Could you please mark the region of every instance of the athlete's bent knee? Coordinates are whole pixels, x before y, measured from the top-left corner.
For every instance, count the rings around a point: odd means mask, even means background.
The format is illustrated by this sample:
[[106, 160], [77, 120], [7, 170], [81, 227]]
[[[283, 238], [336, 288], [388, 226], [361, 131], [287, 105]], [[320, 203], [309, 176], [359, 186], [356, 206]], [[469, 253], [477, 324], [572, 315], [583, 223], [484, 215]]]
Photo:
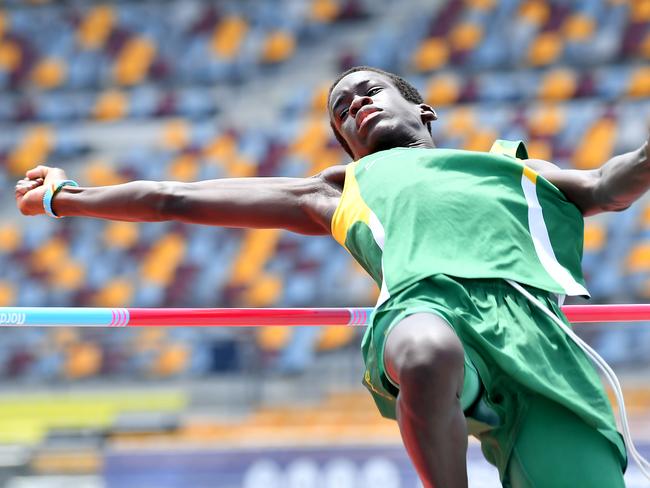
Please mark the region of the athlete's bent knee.
[[387, 366], [394, 380], [398, 382], [401, 389], [411, 384], [422, 388], [428, 385], [434, 386], [443, 383], [456, 383], [462, 374], [464, 365], [464, 354], [462, 346], [455, 334], [447, 324], [438, 319], [443, 324], [443, 328], [432, 326], [410, 326], [406, 323], [404, 328], [398, 324], [395, 337], [392, 331], [387, 343]]

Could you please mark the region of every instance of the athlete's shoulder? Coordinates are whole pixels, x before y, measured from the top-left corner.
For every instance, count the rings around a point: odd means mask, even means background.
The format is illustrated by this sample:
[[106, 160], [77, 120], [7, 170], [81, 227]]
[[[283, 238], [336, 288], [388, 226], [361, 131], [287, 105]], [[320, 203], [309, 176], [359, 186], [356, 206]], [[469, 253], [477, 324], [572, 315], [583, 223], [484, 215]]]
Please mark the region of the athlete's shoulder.
[[346, 170], [348, 165], [337, 165], [326, 168], [322, 171], [313, 177], [320, 179], [324, 183], [329, 186], [342, 190], [344, 185], [345, 179]]

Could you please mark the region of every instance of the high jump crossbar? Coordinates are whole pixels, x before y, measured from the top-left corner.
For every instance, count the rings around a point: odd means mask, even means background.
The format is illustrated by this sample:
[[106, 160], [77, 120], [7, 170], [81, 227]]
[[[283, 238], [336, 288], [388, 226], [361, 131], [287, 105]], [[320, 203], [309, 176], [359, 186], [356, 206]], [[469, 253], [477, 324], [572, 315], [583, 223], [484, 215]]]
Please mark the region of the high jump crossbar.
[[[373, 308], [159, 308], [90, 308], [68, 307], [0, 307], [0, 326], [10, 327], [31, 326], [58, 327], [66, 326], [85, 327], [199, 326], [210, 327], [300, 326], [350, 326], [363, 327], [367, 325]], [[619, 304], [617, 305], [568, 305], [561, 308], [569, 321], [575, 323], [650, 321], [650, 304]]]

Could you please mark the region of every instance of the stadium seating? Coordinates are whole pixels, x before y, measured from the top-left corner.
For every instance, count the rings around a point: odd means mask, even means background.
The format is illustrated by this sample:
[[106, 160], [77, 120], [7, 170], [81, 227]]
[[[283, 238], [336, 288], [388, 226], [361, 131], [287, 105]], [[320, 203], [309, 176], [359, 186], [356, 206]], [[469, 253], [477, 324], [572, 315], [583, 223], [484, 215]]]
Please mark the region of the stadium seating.
[[[282, 10], [269, 0], [252, 6], [245, 2], [208, 3], [186, 0], [162, 10], [150, 2], [72, 4], [8, 2], [0, 11], [0, 123], [10, 128], [0, 136], [0, 180], [9, 182], [40, 162], [74, 160], [80, 163], [77, 178], [85, 185], [115, 184], [133, 179], [165, 179], [187, 181], [212, 178], [279, 175], [304, 176], [346, 161], [325, 121], [328, 83], [293, 87], [277, 110], [278, 125], [249, 131], [229, 126], [219, 115], [225, 106], [214, 95], [214, 84], [235, 86], [260, 79], [269, 71], [292, 62], [311, 41], [332, 38], [346, 22], [360, 22], [372, 13], [367, 3], [341, 0], [311, 0], [304, 9], [286, 0]], [[440, 146], [487, 151], [495, 138], [527, 140], [531, 156], [550, 160], [565, 168], [593, 169], [611, 155], [634, 148], [645, 136], [637, 114], [650, 114], [650, 22], [643, 2], [508, 0], [447, 0], [429, 11], [412, 12], [407, 28], [394, 22], [372, 34], [367, 44], [340, 55], [341, 66], [362, 61], [405, 74], [439, 112], [440, 120], [434, 124], [434, 137]], [[61, 223], [39, 217], [37, 226], [23, 220], [0, 227], [0, 305], [154, 306], [289, 306], [370, 304], [376, 292], [342, 249], [326, 238], [306, 238], [273, 231], [200, 228], [174, 224], [138, 224], [72, 220]], [[605, 219], [586, 226], [584, 268], [597, 299], [607, 300], [621, 278], [632, 295], [645, 297], [644, 240]], [[53, 356], [45, 352], [6, 352], [0, 364], [0, 375], [17, 378], [40, 374], [72, 381], [118, 371], [108, 335], [80, 335]], [[155, 353], [129, 352], [124, 358], [141, 377], [169, 377], [209, 371], [210, 360], [192, 365], [192, 354], [207, 358], [201, 332], [181, 344], [164, 335]], [[78, 127], [106, 127], [142, 122], [157, 126], [156, 139], [111, 151], [85, 135]], [[354, 336], [330, 332], [305, 341], [315, 350], [336, 348], [354, 342]], [[258, 347], [269, 350], [295, 342], [283, 332], [267, 332], [257, 338]], [[37, 340], [52, 343], [54, 335], [42, 332]], [[209, 348], [233, 342], [217, 337]]]

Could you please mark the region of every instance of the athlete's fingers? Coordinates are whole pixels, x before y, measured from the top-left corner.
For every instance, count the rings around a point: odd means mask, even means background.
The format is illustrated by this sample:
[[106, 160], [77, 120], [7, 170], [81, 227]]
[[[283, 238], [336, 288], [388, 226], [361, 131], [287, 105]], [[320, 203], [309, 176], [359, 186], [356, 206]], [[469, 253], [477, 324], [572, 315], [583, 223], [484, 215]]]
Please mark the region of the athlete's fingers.
[[42, 185], [44, 180], [41, 178], [37, 178], [39, 179], [33, 180], [23, 179], [18, 181], [15, 187], [15, 191], [17, 196], [22, 195], [31, 190], [37, 187]]
[[22, 180], [17, 183], [15, 189], [15, 198], [17, 202], [21, 202], [24, 196], [31, 191], [43, 185], [43, 179], [39, 179], [37, 180]]
[[51, 168], [43, 165], [39, 165], [36, 167], [31, 169], [26, 172], [26, 178], [32, 180], [40, 178], [45, 178], [48, 172]]
[[26, 172], [26, 177], [29, 179], [45, 178], [49, 177], [53, 177], [57, 179], [64, 179], [66, 178], [64, 170], [57, 167], [53, 167], [42, 165], [36, 167], [31, 169]]
[[16, 183], [15, 188], [16, 193], [23, 193], [28, 190], [31, 186], [32, 185], [31, 181], [33, 180], [29, 180], [23, 179], [25, 180], [20, 180]]

